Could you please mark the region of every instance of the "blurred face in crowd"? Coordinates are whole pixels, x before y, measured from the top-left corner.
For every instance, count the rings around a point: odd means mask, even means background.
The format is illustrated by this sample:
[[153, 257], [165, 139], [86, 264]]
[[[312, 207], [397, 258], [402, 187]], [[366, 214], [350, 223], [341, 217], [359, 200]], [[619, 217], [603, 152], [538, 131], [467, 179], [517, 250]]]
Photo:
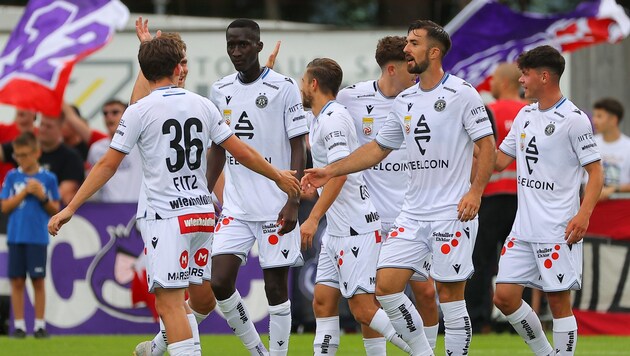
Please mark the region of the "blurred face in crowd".
[[227, 38], [227, 53], [232, 63], [237, 71], [242, 72], [246, 71], [258, 63], [258, 55], [262, 48], [262, 42], [256, 39], [254, 32], [250, 29], [246, 28], [231, 28], [227, 30], [226, 40]]
[[39, 140], [43, 148], [46, 147], [54, 147], [59, 144], [62, 140], [62, 120], [58, 118], [55, 118], [42, 115], [42, 119], [39, 128], [39, 135], [38, 133]]
[[115, 103], [103, 106], [103, 113], [105, 125], [107, 129], [108, 133], [111, 139], [115, 133], [125, 109], [122, 105]]
[[429, 52], [432, 48], [429, 46], [429, 42], [427, 38], [427, 31], [424, 29], [416, 29], [409, 32], [407, 38], [407, 43], [403, 51], [405, 52], [407, 63], [407, 69], [409, 73], [416, 74], [420, 74], [424, 72], [428, 69], [430, 61], [429, 58]]
[[36, 168], [38, 164], [38, 160], [41, 155], [41, 152], [38, 147], [32, 147], [28, 145], [14, 145], [13, 157], [22, 169], [27, 172], [31, 172]]
[[592, 118], [596, 133], [603, 133], [607, 132], [616, 128], [618, 124], [616, 116], [603, 109], [594, 109]]
[[34, 132], [34, 123], [36, 119], [36, 113], [32, 111], [26, 110], [18, 109], [14, 120], [20, 132]]

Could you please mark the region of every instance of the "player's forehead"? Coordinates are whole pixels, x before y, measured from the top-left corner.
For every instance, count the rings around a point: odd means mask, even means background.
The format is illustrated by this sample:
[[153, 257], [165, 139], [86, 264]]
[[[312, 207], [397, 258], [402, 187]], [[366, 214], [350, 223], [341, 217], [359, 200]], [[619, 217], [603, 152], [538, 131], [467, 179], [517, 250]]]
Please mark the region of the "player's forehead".
[[406, 42], [417, 41], [423, 40], [426, 39], [427, 33], [428, 32], [424, 29], [413, 29], [408, 32], [406, 39]]
[[226, 33], [226, 38], [228, 42], [255, 42], [259, 40], [255, 32], [251, 29], [242, 27], [244, 28], [236, 27], [238, 28], [229, 28]]

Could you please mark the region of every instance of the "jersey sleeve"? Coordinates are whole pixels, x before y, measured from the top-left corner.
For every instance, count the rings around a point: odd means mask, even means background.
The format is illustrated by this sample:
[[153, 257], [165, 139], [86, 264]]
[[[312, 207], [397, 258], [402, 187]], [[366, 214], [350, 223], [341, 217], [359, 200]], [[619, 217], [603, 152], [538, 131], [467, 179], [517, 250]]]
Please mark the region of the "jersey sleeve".
[[284, 115], [286, 132], [289, 139], [303, 135], [308, 133], [309, 131], [305, 113], [303, 107], [301, 95], [297, 86], [293, 80], [290, 84], [287, 80], [288, 85], [285, 88], [285, 110]]
[[56, 201], [60, 200], [60, 194], [58, 188], [58, 183], [57, 179], [55, 175], [51, 173], [50, 175], [49, 173], [45, 186], [47, 194], [50, 200]]
[[208, 100], [204, 100], [208, 110], [210, 119], [210, 138], [213, 143], [219, 145], [229, 138], [233, 133], [219, 112], [217, 108], [213, 103]]
[[216, 82], [211, 88], [210, 92], [209, 99], [217, 108], [219, 107], [218, 103], [218, 92], [216, 86]]
[[492, 125], [482, 99], [475, 89], [466, 87], [458, 101], [457, 105], [462, 105], [462, 115], [463, 125], [469, 136], [474, 142], [482, 138], [493, 134]]
[[568, 130], [569, 138], [572, 148], [576, 155], [582, 166], [585, 166], [593, 162], [601, 160], [601, 156], [593, 135], [592, 128], [589, 120], [585, 116], [577, 114], [575, 118], [571, 118], [571, 125]]
[[123, 153], [128, 154], [137, 142], [143, 127], [141, 119], [137, 109], [137, 105], [131, 106], [124, 112], [119, 124], [110, 144], [110, 147]]
[[499, 149], [500, 150], [507, 155], [513, 158], [516, 158], [516, 149], [517, 137], [516, 139], [517, 124], [519, 116], [517, 116], [514, 120], [510, 130], [504, 139], [500, 144]]
[[0, 199], [3, 200], [7, 199], [13, 195], [12, 191], [13, 185], [12, 180], [13, 182], [13, 171], [9, 171], [9, 172], [5, 177], [4, 181], [2, 185], [2, 189], [0, 193]]
[[380, 145], [387, 148], [396, 150], [400, 148], [404, 142], [404, 129], [401, 122], [398, 117], [398, 114], [394, 111], [390, 112], [386, 121], [382, 127], [377, 134], [376, 138], [376, 142]]
[[335, 116], [326, 118], [321, 124], [322, 126], [320, 132], [323, 143], [326, 150], [327, 162], [329, 164], [347, 157], [351, 153], [348, 141], [351, 133], [348, 131], [352, 128], [345, 124], [343, 119]]

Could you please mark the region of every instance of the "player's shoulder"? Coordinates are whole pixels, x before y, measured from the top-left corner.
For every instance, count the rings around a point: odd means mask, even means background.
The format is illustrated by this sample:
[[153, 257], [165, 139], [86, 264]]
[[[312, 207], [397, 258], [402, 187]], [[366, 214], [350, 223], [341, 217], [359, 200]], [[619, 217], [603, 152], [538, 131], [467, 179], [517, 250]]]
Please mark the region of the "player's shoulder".
[[298, 85], [296, 80], [290, 77], [277, 72], [270, 68], [265, 68], [261, 76], [261, 84], [276, 90], [281, 90], [286, 88], [290, 88], [294, 87]]
[[407, 88], [398, 94], [395, 100], [398, 101], [403, 101], [407, 98], [418, 94], [420, 91], [418, 84], [415, 84]]
[[341, 95], [353, 98], [358, 98], [358, 99], [366, 97], [374, 97], [378, 91], [375, 80], [365, 81], [356, 83], [352, 85], [345, 87], [339, 91], [339, 95]]
[[479, 97], [479, 94], [473, 85], [472, 85], [463, 79], [452, 74], [449, 73], [448, 72], [439, 84], [442, 90], [451, 94], [461, 96], [470, 96]]
[[234, 85], [237, 80], [237, 74], [239, 73], [232, 73], [232, 74], [225, 76], [214, 82], [212, 86], [212, 90], [215, 91], [221, 90], [227, 87]]

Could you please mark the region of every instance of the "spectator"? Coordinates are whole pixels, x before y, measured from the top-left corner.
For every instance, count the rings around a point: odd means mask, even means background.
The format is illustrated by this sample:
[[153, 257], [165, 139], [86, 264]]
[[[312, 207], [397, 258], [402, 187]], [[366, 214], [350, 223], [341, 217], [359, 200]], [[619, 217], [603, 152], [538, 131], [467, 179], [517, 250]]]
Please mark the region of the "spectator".
[[623, 118], [624, 108], [620, 102], [611, 98], [604, 98], [597, 101], [593, 106], [593, 122], [596, 132], [595, 141], [600, 150], [602, 158], [604, 170], [604, 185], [599, 200], [608, 199], [613, 193], [620, 192], [630, 192], [630, 137], [626, 136], [620, 131], [619, 124]]
[[[121, 163], [113, 177], [99, 190], [98, 195], [96, 199], [103, 202], [137, 202], [139, 195], [143, 176], [141, 158], [137, 147], [134, 147]], [[107, 151], [114, 135], [117, 129], [123, 113], [128, 106], [120, 100], [113, 99], [106, 102], [103, 106], [103, 112], [105, 124], [109, 137], [100, 140], [94, 143], [90, 148], [87, 157], [87, 163], [89, 167], [93, 167], [96, 163]]]
[[[17, 109], [13, 123], [7, 124], [0, 123], [0, 144], [10, 144], [20, 133], [27, 132], [37, 132], [34, 124], [36, 120], [36, 113], [28, 110], [21, 109]], [[0, 162], [0, 181], [4, 181], [5, 176], [9, 170], [10, 170], [16, 166], [9, 162]]]
[[[467, 285], [466, 292], [466, 303], [469, 307], [472, 324], [476, 326], [475, 331], [485, 333], [490, 331], [491, 313], [493, 308], [492, 299], [493, 292], [492, 279], [497, 272], [498, 260], [498, 250], [510, 232], [517, 211], [516, 182], [516, 163], [514, 162], [501, 172], [494, 172], [483, 194], [479, 214], [479, 229], [473, 255], [473, 263], [475, 267], [475, 273]], [[494, 129], [497, 146], [507, 135], [517, 114], [527, 103], [520, 98], [520, 71], [515, 63], [500, 63], [494, 72], [490, 83], [492, 96], [497, 100], [489, 105], [494, 121]]]
[[74, 105], [70, 105], [64, 102], [62, 108], [65, 119], [62, 126], [63, 142], [68, 146], [76, 150], [83, 161], [87, 161], [88, 152], [91, 145], [98, 141], [107, 137], [107, 135], [97, 130], [90, 129], [86, 119], [82, 118], [78, 108]]
[[8, 249], [9, 253], [8, 274], [11, 286], [11, 302], [13, 306], [15, 337], [22, 338], [26, 336], [26, 327], [24, 317], [24, 295], [26, 274], [28, 273], [33, 284], [35, 317], [34, 334], [36, 338], [48, 337], [44, 318], [45, 304], [45, 289], [44, 280], [46, 272], [47, 246], [49, 239], [46, 227], [49, 216], [59, 211], [59, 196], [56, 177], [50, 172], [40, 167], [38, 162], [41, 152], [35, 136], [32, 132], [24, 132], [13, 141], [14, 151], [13, 155], [17, 161], [19, 168], [9, 171], [3, 184], [2, 191], [0, 196], [2, 213], [9, 214], [8, 237]]

